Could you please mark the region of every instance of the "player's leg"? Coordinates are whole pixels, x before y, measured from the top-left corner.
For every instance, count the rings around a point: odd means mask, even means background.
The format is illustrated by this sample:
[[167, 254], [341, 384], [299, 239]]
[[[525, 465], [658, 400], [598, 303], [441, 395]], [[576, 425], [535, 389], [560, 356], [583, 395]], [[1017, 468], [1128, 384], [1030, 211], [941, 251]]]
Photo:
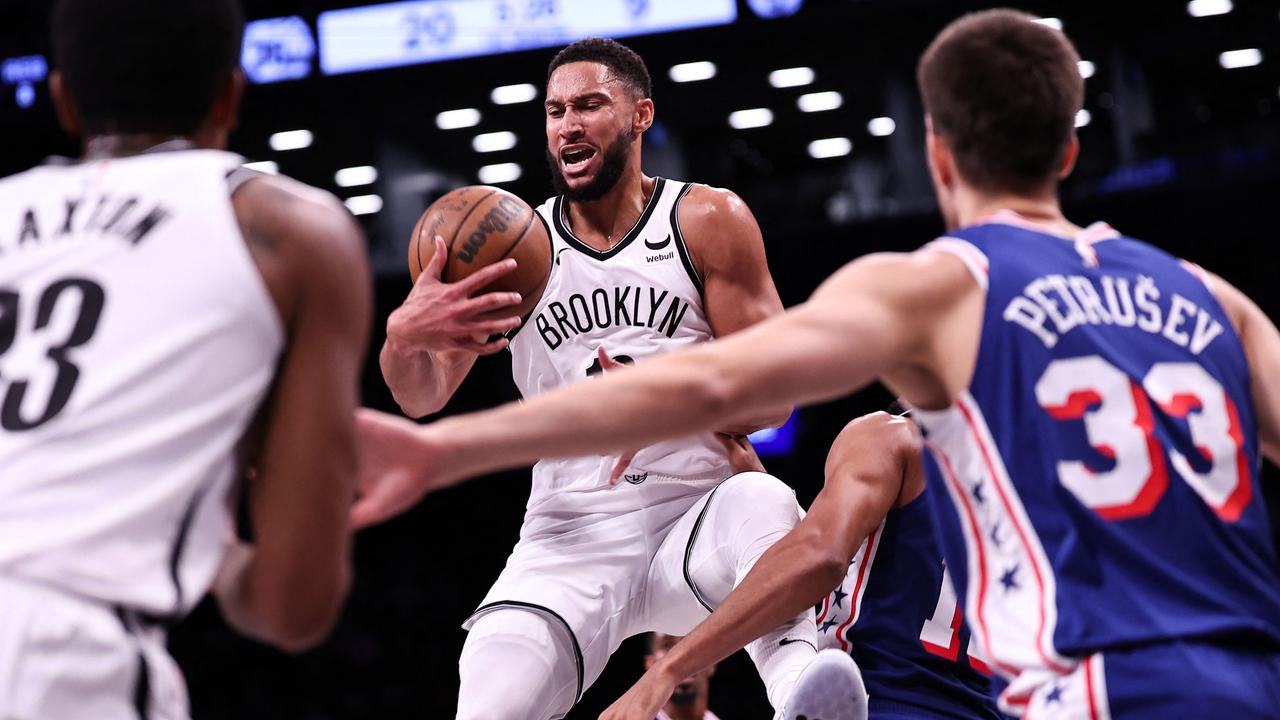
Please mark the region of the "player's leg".
[[502, 608], [483, 614], [472, 624], [459, 661], [460, 681], [457, 720], [543, 720], [563, 717], [575, 702], [578, 685], [578, 671], [572, 643], [565, 628], [539, 612], [514, 608]]
[[[648, 616], [655, 629], [682, 635], [707, 616], [741, 582], [762, 554], [796, 525], [802, 515], [792, 489], [766, 473], [751, 472], [732, 476], [686, 513], [666, 537], [651, 566]], [[816, 630], [812, 611], [805, 611], [745, 647], [757, 666], [771, 703], [779, 708], [792, 691], [802, 671], [816, 654]]]

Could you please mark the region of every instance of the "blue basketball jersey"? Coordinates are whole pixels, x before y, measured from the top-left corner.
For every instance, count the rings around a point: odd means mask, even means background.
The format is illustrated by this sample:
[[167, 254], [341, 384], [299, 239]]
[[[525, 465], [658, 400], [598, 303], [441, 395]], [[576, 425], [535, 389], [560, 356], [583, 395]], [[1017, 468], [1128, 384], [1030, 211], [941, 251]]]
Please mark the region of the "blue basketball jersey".
[[990, 695], [988, 671], [981, 659], [972, 654], [971, 639], [939, 551], [924, 495], [888, 513], [881, 525], [858, 549], [843, 583], [817, 606], [819, 645], [848, 651], [859, 665], [869, 694], [869, 718], [901, 717], [1000, 718]]
[[[931, 247], [957, 255], [967, 264], [987, 295], [977, 362], [970, 386], [947, 410], [917, 413], [931, 456], [926, 469], [935, 518], [957, 593], [990, 667], [1014, 683], [1003, 699], [1008, 710], [1030, 695], [1010, 694], [1043, 678], [1075, 673], [1082, 659], [1111, 648], [1189, 640], [1280, 647], [1280, 575], [1258, 482], [1259, 450], [1248, 364], [1235, 331], [1199, 269], [1098, 223], [1074, 238], [1062, 238], [1007, 212], [934, 242]], [[1082, 691], [1097, 697], [1099, 677], [1084, 666]]]

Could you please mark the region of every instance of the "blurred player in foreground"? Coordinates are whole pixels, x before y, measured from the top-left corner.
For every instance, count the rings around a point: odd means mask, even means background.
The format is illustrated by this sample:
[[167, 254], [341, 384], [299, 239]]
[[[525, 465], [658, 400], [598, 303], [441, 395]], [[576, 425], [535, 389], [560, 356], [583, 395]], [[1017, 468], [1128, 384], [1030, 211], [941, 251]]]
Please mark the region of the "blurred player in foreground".
[[0, 181], [0, 602], [0, 716], [9, 720], [128, 720], [188, 717], [183, 677], [165, 650], [165, 626], [183, 617], [209, 591], [233, 541], [232, 495], [245, 471], [254, 547], [239, 545], [216, 590], [225, 619], [244, 634], [287, 651], [301, 651], [321, 641], [336, 620], [349, 584], [349, 530], [345, 521], [354, 486], [356, 455], [353, 413], [367, 336], [370, 299], [363, 237], [347, 211], [330, 195], [282, 178], [255, 176], [239, 169], [243, 159], [222, 151], [236, 119], [243, 83], [238, 67], [243, 18], [235, 0], [61, 0], [53, 21], [57, 69], [49, 81], [60, 120], [84, 144], [81, 161], [45, 165]]
[[1080, 151], [1073, 123], [1084, 94], [1075, 49], [1063, 34], [1015, 11], [990, 11], [964, 17], [947, 27], [922, 56], [918, 75], [927, 115], [927, 154], [948, 236], [914, 253], [869, 255], [840, 269], [804, 304], [741, 334], [527, 402], [422, 428], [372, 412], [363, 416], [361, 429], [379, 448], [361, 483], [364, 497], [354, 512], [365, 519], [402, 511], [431, 489], [544, 455], [603, 452], [714, 427], [730, 419], [785, 403], [819, 401], [851, 393], [877, 377], [912, 406], [927, 436], [929, 499], [955, 589], [984, 656], [1003, 682], [1002, 712], [1039, 717], [1194, 717], [1273, 718], [1280, 701], [1280, 579], [1258, 479], [1260, 453], [1280, 460], [1280, 333], [1256, 305], [1227, 282], [1099, 223], [1083, 229], [1067, 221], [1059, 206], [1056, 189]]

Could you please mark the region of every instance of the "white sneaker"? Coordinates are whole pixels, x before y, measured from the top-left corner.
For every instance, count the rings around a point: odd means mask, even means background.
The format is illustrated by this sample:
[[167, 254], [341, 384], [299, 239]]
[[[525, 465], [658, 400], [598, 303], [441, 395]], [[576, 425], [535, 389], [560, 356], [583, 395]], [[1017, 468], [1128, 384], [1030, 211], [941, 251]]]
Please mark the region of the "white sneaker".
[[817, 654], [802, 672], [794, 688], [781, 709], [775, 716], [775, 720], [866, 720], [868, 711], [867, 702], [868, 697], [859, 668], [849, 655], [836, 649], [827, 649]]

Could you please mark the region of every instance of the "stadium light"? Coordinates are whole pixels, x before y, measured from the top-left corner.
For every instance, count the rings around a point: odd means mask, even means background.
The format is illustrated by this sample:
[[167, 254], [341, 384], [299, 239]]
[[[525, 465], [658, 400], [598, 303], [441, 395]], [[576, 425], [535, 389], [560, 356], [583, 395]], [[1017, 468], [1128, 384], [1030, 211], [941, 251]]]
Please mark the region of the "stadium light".
[[717, 72], [716, 65], [709, 61], [699, 61], [674, 65], [669, 70], [669, 77], [674, 82], [681, 83], [699, 81], [714, 78]]
[[729, 115], [729, 124], [735, 129], [746, 129], [762, 127], [770, 125], [773, 120], [773, 112], [766, 108], [755, 108], [736, 111]]
[[478, 125], [481, 120], [480, 111], [471, 107], [440, 112], [436, 117], [437, 127], [443, 130], [466, 128]]
[[835, 137], [816, 140], [808, 144], [808, 154], [815, 159], [820, 159], [844, 156], [849, 154], [853, 147], [850, 139], [842, 137]]
[[347, 188], [373, 184], [377, 180], [378, 174], [376, 168], [369, 166], [357, 166], [338, 170], [335, 174], [335, 183], [340, 187]]
[[776, 88], [796, 87], [811, 84], [815, 78], [815, 73], [813, 69], [808, 67], [794, 67], [776, 70], [770, 73], [768, 77], [770, 85]]
[[797, 106], [803, 112], [817, 112], [831, 110], [841, 107], [843, 103], [843, 96], [837, 91], [826, 91], [801, 95], [797, 99]]
[[312, 132], [304, 129], [279, 132], [269, 136], [269, 146], [276, 151], [288, 151], [308, 148], [312, 143], [314, 138]]
[[481, 183], [488, 184], [495, 184], [514, 181], [523, 175], [521, 166], [515, 163], [501, 163], [481, 167], [478, 172], [478, 177]]

